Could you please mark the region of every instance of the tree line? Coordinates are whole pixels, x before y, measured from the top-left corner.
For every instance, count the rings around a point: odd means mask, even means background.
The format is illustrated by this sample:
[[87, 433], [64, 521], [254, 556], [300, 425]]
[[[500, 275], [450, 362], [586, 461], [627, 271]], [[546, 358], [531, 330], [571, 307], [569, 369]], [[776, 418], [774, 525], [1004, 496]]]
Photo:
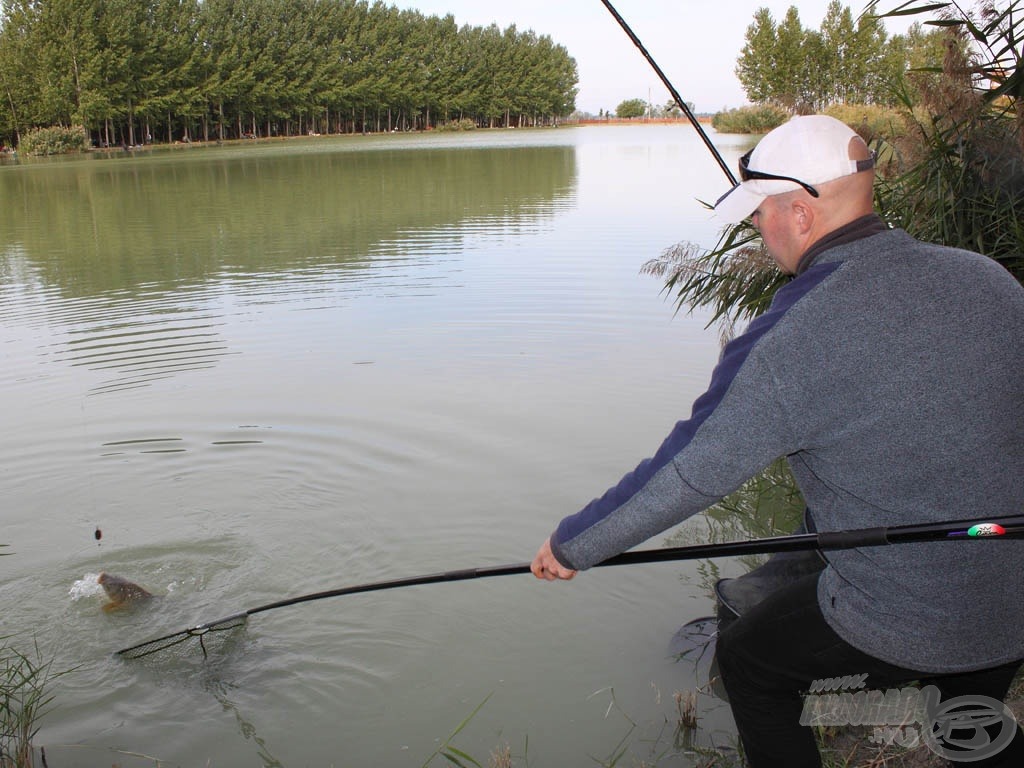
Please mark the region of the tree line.
[[818, 111], [831, 104], [874, 104], [893, 107], [900, 99], [900, 92], [894, 85], [902, 81], [909, 68], [941, 67], [948, 38], [939, 28], [927, 32], [917, 23], [906, 34], [889, 37], [877, 15], [864, 14], [855, 20], [851, 11], [837, 0], [831, 0], [819, 30], [804, 28], [795, 5], [790, 7], [782, 21], [777, 23], [768, 8], [759, 8], [745, 33], [745, 44], [737, 60], [736, 73], [750, 101], [777, 105], [792, 111]]
[[150, 140], [183, 141], [314, 133], [426, 129], [452, 120], [482, 126], [517, 126], [543, 124], [573, 112], [578, 80], [575, 60], [548, 36], [509, 28], [458, 26], [452, 14], [442, 18], [362, 0], [5, 0], [0, 21], [0, 134], [14, 140], [33, 127], [83, 125], [96, 144], [139, 144]]
[[[683, 111], [673, 98], [662, 105], [657, 105], [640, 98], [634, 98], [625, 100], [619, 103], [615, 110], [615, 118], [631, 119], [645, 116], [655, 118], [680, 118], [684, 117]], [[695, 105], [691, 102], [685, 102], [691, 113], [696, 111]], [[601, 117], [605, 116], [602, 110]]]

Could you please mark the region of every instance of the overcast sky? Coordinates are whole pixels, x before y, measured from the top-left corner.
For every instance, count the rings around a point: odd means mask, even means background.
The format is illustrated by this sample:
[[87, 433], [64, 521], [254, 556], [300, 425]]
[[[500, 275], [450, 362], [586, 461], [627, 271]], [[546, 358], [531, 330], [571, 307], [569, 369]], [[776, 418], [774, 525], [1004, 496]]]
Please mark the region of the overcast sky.
[[[610, 0], [685, 100], [695, 105], [698, 112], [712, 112], [746, 103], [745, 95], [734, 73], [736, 60], [744, 42], [744, 34], [758, 8], [768, 7], [779, 22], [792, 4], [797, 6], [803, 26], [818, 29], [830, 0]], [[579, 74], [578, 108], [596, 114], [600, 109], [613, 110], [624, 99], [639, 98], [661, 104], [671, 100], [667, 90], [600, 0], [386, 0], [393, 5], [418, 9], [426, 15], [453, 15], [459, 25], [487, 26], [493, 22], [503, 29], [513, 23], [521, 30], [533, 29], [537, 34], [546, 34], [565, 47], [577, 62]], [[845, 3], [857, 17], [868, 0], [854, 0]], [[892, 33], [905, 31], [909, 22], [896, 26], [887, 21], [887, 29]], [[897, 6], [897, 0], [882, 5], [883, 9]]]

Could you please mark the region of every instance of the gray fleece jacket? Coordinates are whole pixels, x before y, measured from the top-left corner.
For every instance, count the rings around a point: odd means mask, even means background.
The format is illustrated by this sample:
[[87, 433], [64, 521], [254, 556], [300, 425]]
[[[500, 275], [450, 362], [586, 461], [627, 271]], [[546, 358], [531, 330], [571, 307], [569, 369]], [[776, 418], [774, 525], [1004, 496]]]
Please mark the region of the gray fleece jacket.
[[[707, 390], [694, 404], [691, 419], [679, 422], [655, 454], [575, 515], [565, 518], [551, 537], [553, 554], [565, 565], [582, 570], [635, 545], [715, 503], [776, 458], [786, 455], [818, 532], [1024, 514], [1024, 288], [996, 262], [978, 254], [922, 243], [900, 230], [889, 230], [818, 252], [776, 296], [771, 307], [725, 348]], [[896, 545], [829, 552], [819, 584], [819, 602], [827, 622], [851, 645], [887, 662], [927, 672], [962, 672], [1024, 659], [1024, 539], [997, 539]]]

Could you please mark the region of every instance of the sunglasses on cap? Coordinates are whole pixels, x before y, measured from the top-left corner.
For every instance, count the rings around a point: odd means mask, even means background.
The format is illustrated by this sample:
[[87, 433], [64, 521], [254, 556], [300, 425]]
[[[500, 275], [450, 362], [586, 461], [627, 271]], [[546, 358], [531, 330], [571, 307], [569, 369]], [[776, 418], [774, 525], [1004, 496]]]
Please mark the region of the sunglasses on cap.
[[820, 197], [820, 193], [812, 186], [796, 178], [753, 170], [748, 167], [753, 149], [742, 156], [739, 161], [739, 172], [741, 181], [756, 180], [778, 180], [789, 181], [798, 184], [812, 196], [816, 198]]

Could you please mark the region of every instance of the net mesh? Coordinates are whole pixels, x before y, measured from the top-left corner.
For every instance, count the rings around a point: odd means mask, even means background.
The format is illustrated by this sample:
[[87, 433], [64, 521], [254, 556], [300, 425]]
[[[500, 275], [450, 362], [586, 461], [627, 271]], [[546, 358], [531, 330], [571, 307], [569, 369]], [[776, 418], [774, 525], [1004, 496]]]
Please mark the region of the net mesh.
[[117, 651], [115, 655], [127, 659], [137, 659], [174, 648], [192, 640], [196, 640], [205, 658], [209, 655], [208, 645], [213, 636], [236, 629], [245, 625], [248, 617], [245, 613], [183, 630], [179, 632], [142, 643]]

